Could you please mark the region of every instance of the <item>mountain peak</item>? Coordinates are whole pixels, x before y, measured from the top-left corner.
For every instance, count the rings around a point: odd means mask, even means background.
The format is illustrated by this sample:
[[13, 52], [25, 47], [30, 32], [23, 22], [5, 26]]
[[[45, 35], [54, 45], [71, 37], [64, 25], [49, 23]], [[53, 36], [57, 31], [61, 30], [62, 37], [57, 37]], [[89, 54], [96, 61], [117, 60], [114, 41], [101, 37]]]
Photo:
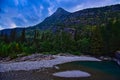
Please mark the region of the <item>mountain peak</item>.
[[56, 9], [58, 10], [56, 11], [66, 11], [62, 8], [60, 7]]
[[64, 14], [64, 15], [67, 14], [71, 13], [67, 11], [60, 7], [59, 8], [58, 7], [56, 11], [57, 12], [53, 13], [58, 15], [59, 13], [59, 15]]

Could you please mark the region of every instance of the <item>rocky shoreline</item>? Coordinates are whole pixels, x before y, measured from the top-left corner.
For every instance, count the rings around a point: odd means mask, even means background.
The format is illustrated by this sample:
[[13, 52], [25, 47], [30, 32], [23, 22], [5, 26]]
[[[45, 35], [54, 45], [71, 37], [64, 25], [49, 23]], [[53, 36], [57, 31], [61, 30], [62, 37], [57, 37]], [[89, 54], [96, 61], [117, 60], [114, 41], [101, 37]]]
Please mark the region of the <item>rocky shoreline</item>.
[[76, 61], [101, 61], [101, 60], [94, 57], [86, 56], [81, 56], [67, 55], [46, 55], [36, 54], [34, 55], [22, 57], [21, 58], [8, 61], [4, 62], [6, 61], [1, 61], [0, 66], [0, 72], [14, 71], [23, 70], [32, 70], [36, 69], [45, 68], [54, 67], [55, 65], [69, 62]]
[[0, 63], [10, 63], [17, 62], [30, 61], [35, 61], [48, 60], [54, 59], [54, 56], [53, 55], [49, 55], [37, 54], [33, 54], [28, 56], [22, 56], [24, 57], [19, 56], [18, 58], [13, 59], [9, 58], [11, 57], [1, 58]]

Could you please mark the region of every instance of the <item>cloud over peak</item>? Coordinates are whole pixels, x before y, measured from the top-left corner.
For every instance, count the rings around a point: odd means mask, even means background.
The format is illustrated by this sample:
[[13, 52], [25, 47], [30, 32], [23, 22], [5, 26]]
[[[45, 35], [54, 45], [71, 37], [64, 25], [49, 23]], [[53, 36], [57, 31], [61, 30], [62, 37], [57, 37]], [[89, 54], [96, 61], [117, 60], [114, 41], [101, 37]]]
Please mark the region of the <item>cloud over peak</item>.
[[0, 29], [8, 28], [21, 27], [29, 26], [34, 25], [42, 21], [48, 16], [49, 16], [55, 12], [58, 7], [62, 7], [71, 12], [77, 11], [82, 9], [96, 7], [104, 6], [109, 5], [116, 4], [120, 4], [120, 0], [0, 0]]

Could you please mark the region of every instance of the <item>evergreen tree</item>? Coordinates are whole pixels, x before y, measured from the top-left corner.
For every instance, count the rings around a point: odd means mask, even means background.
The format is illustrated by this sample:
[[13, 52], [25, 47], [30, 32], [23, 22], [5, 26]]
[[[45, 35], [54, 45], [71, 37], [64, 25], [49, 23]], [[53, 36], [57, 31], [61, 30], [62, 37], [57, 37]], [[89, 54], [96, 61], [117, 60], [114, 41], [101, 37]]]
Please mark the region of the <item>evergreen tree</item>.
[[3, 37], [4, 35], [3, 31], [1, 31], [0, 36], [0, 41], [3, 41]]
[[11, 42], [16, 41], [17, 35], [16, 29], [12, 29], [10, 35], [10, 40], [13, 41]]
[[112, 53], [113, 53], [117, 51], [118, 49], [119, 51], [120, 43], [120, 21], [118, 20], [111, 20], [107, 26], [106, 30], [106, 32], [109, 26], [109, 33], [107, 33], [108, 35], [108, 44], [109, 42], [108, 47], [110, 48], [108, 48], [111, 54]]
[[3, 39], [6, 43], [9, 43], [9, 39], [7, 34], [4, 34]]
[[25, 42], [26, 40], [25, 29], [26, 28], [24, 28], [21, 33], [20, 42]]
[[34, 32], [33, 45], [34, 48], [36, 52], [38, 52], [40, 47], [40, 45], [39, 41], [40, 43], [39, 38], [39, 30], [35, 29]]
[[100, 55], [103, 54], [103, 49], [102, 51], [103, 47], [103, 41], [102, 36], [100, 30], [101, 29], [97, 26], [93, 26], [92, 29], [91, 42], [91, 53], [96, 55]]

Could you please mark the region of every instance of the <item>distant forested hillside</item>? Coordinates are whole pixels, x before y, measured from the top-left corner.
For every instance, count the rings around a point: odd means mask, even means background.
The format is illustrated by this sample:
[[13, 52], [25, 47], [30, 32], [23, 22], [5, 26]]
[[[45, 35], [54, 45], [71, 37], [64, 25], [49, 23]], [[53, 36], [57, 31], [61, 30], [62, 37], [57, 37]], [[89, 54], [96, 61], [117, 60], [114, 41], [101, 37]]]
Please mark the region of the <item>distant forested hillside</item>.
[[116, 51], [120, 50], [120, 4], [115, 5], [109, 6], [104, 7], [87, 9], [78, 11], [73, 13], [70, 13], [61, 8], [58, 8], [58, 9], [54, 14], [49, 17], [48, 17], [41, 23], [31, 27], [25, 28], [6, 29], [1, 31], [0, 32], [0, 56], [4, 57], [11, 56], [12, 58], [17, 57], [18, 54], [28, 55], [29, 54], [35, 53], [56, 54], [61, 52], [75, 54], [79, 55], [82, 54], [86, 54], [98, 56], [102, 55], [113, 56]]

